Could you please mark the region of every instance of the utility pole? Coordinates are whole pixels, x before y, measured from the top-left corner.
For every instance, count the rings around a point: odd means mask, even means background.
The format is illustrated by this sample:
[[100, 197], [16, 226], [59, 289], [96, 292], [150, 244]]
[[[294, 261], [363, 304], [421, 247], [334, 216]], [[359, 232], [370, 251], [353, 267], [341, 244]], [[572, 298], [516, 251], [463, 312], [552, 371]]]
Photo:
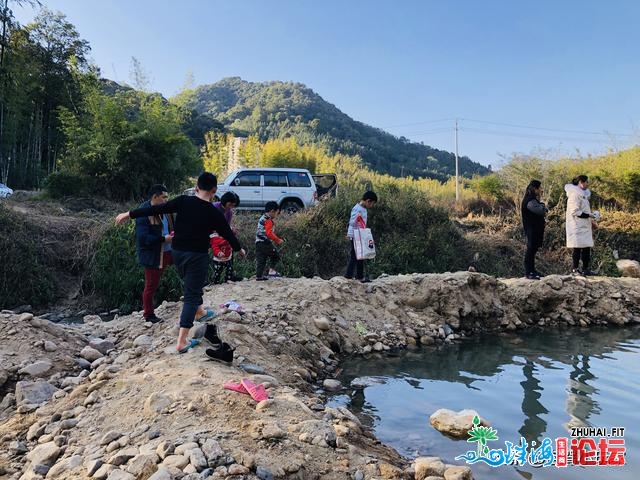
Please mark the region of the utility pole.
[[458, 121], [456, 117], [455, 124], [455, 196], [456, 202], [459, 202], [459, 172], [458, 149]]

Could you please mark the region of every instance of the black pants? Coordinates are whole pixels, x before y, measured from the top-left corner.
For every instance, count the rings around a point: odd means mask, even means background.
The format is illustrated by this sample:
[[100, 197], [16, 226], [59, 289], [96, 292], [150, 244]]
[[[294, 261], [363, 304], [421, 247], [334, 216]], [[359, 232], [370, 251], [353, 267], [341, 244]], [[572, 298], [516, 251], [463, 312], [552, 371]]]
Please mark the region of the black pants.
[[271, 268], [275, 269], [275, 265], [280, 261], [280, 256], [270, 240], [265, 242], [256, 242], [256, 278], [263, 277], [266, 264], [268, 259]]
[[346, 278], [353, 278], [354, 270], [355, 270], [358, 279], [364, 279], [364, 260], [359, 260], [357, 259], [354, 245], [353, 241], [350, 241], [350, 246], [351, 250], [350, 257], [345, 275]]
[[537, 245], [529, 244], [528, 243], [524, 259], [525, 274], [536, 273], [535, 266], [535, 256], [539, 248]]
[[213, 273], [213, 284], [220, 284], [225, 283], [234, 279], [235, 277], [233, 267], [233, 257], [231, 259], [225, 262], [212, 261]]
[[573, 269], [578, 269], [579, 265], [579, 261], [582, 260], [583, 270], [589, 270], [590, 264], [590, 257], [591, 247], [585, 247], [583, 248], [574, 248], [572, 254]]
[[208, 253], [190, 252], [175, 250], [174, 248], [173, 253], [174, 264], [184, 284], [184, 293], [183, 308], [180, 317], [180, 328], [190, 328], [193, 326], [194, 318], [199, 306], [203, 304], [203, 289], [207, 282], [207, 275], [209, 266], [210, 258]]

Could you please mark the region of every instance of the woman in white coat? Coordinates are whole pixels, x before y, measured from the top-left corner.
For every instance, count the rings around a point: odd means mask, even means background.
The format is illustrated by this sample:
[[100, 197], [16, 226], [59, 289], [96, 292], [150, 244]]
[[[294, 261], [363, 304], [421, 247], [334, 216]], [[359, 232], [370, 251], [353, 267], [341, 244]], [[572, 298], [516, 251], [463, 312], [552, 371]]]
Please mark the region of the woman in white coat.
[[[572, 274], [577, 275], [595, 275], [590, 269], [591, 258], [591, 248], [594, 244], [593, 240], [592, 229], [598, 227], [595, 222], [596, 214], [592, 212], [589, 204], [590, 192], [588, 189], [588, 177], [585, 175], [580, 175], [564, 187], [567, 195], [566, 224], [566, 237], [567, 247], [572, 249], [572, 257], [573, 267]], [[579, 268], [580, 259], [582, 262], [582, 269]]]

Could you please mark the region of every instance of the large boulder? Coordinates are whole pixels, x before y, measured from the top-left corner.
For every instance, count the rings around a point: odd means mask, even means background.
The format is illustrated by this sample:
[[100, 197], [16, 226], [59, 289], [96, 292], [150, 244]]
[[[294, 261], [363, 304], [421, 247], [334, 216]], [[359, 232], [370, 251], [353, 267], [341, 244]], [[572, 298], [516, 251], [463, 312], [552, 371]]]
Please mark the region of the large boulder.
[[26, 404], [37, 405], [41, 404], [52, 398], [53, 394], [59, 390], [56, 387], [45, 381], [29, 382], [31, 381], [19, 381], [16, 385], [15, 396], [16, 394], [16, 403], [19, 405]]
[[477, 412], [473, 410], [467, 409], [457, 412], [446, 409], [439, 409], [430, 416], [430, 424], [440, 432], [455, 438], [469, 438], [469, 432], [474, 426], [473, 420], [477, 416], [480, 421], [479, 425], [489, 427], [491, 426], [489, 422], [479, 416]]
[[616, 260], [616, 265], [618, 269], [623, 277], [627, 277], [640, 278], [640, 262], [633, 260], [624, 259]]

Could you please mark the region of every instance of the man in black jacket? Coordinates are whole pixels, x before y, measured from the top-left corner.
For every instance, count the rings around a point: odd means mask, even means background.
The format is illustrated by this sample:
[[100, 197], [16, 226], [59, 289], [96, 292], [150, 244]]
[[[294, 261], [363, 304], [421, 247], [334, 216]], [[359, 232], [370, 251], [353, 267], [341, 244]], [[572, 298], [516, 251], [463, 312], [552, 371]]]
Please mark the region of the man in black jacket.
[[[172, 214], [154, 215], [136, 218], [136, 245], [139, 264], [144, 267], [145, 283], [142, 299], [143, 307], [143, 314], [146, 321], [156, 323], [162, 320], [155, 315], [155, 303], [154, 298], [163, 273], [166, 266], [172, 264], [171, 245], [172, 238], [171, 233], [174, 229], [174, 220]], [[142, 203], [138, 208], [144, 208], [164, 204], [168, 201], [167, 188], [163, 185], [157, 184], [151, 187], [148, 200]]]
[[535, 269], [535, 255], [538, 249], [542, 246], [545, 226], [545, 216], [548, 211], [545, 205], [540, 199], [542, 193], [541, 182], [538, 180], [532, 180], [527, 187], [521, 206], [522, 219], [525, 235], [527, 239], [527, 248], [524, 259], [525, 273], [526, 278], [535, 280], [540, 279], [540, 275]]
[[173, 261], [184, 284], [184, 301], [180, 319], [180, 328], [176, 348], [179, 353], [185, 353], [196, 341], [187, 342], [189, 331], [195, 319], [203, 321], [214, 317], [215, 312], [203, 308], [203, 288], [206, 283], [209, 261], [209, 235], [215, 231], [229, 241], [234, 251], [238, 251], [240, 256], [244, 257], [246, 253], [233, 233], [224, 216], [211, 202], [217, 190], [217, 177], [211, 173], [205, 171], [198, 178], [195, 196], [180, 195], [164, 204], [137, 209], [117, 215], [116, 224], [122, 224], [130, 218], [169, 213], [176, 213], [174, 236], [172, 240]]

